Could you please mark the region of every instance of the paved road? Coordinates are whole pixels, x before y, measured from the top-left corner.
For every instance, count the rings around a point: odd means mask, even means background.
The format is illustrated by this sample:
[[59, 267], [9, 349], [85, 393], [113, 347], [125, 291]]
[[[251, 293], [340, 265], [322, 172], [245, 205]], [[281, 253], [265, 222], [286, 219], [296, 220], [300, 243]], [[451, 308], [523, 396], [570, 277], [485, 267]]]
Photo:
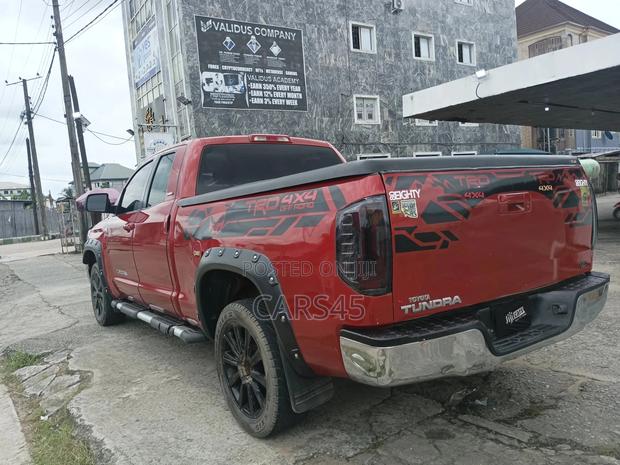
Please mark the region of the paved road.
[[[211, 344], [187, 346], [172, 338], [165, 338], [138, 321], [106, 329], [97, 326], [91, 313], [86, 276], [79, 257], [54, 255], [0, 264], [0, 350], [9, 346], [35, 351], [70, 351], [69, 368], [82, 372], [89, 386], [70, 402], [70, 408], [97, 451], [101, 463], [124, 464], [334, 464], [338, 463], [365, 464], [620, 464], [620, 286], [616, 279], [612, 285], [609, 302], [602, 316], [585, 331], [567, 341], [507, 364], [493, 373], [462, 379], [452, 379], [387, 390], [371, 388], [344, 381], [337, 381], [335, 399], [308, 415], [300, 425], [273, 439], [261, 441], [249, 437], [240, 430], [229, 415], [217, 384]], [[597, 256], [597, 269], [618, 276], [620, 272], [620, 224], [611, 220], [611, 206], [618, 196], [600, 199], [602, 227]]]

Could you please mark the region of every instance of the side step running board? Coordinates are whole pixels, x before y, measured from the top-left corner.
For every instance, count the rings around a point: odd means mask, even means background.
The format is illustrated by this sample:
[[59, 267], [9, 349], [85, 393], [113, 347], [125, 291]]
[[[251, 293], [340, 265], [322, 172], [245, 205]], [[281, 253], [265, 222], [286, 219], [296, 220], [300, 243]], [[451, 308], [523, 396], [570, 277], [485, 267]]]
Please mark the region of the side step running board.
[[112, 301], [112, 307], [131, 318], [141, 320], [160, 332], [165, 335], [177, 337], [186, 343], [197, 343], [206, 341], [206, 336], [199, 330], [186, 325], [181, 321], [168, 316], [158, 314], [150, 311], [136, 304], [119, 301]]

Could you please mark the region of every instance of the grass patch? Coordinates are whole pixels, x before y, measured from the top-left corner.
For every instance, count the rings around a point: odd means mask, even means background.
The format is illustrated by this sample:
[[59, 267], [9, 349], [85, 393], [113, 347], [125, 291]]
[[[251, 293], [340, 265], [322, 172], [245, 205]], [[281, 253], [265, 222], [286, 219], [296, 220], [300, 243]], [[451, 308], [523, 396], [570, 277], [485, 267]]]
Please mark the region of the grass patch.
[[61, 410], [53, 417], [46, 421], [41, 420], [40, 417], [43, 413], [40, 409], [36, 409], [30, 416], [29, 420], [31, 445], [31, 455], [35, 465], [95, 465], [95, 460], [93, 454], [85, 441], [76, 437], [74, 420], [70, 416], [66, 409]]
[[24, 352], [18, 351], [12, 351], [7, 354], [5, 359], [4, 368], [6, 372], [11, 373], [19, 369], [29, 366], [36, 365], [43, 358], [39, 355], [35, 355]]
[[16, 351], [5, 354], [0, 360], [0, 374], [3, 375], [1, 381], [7, 386], [19, 417], [22, 428], [27, 440], [31, 457], [34, 465], [96, 465], [95, 457], [87, 442], [76, 435], [76, 424], [65, 406], [51, 417], [46, 420], [41, 419], [44, 413], [37, 400], [24, 395], [22, 383], [12, 373], [21, 368], [39, 363], [42, 357]]

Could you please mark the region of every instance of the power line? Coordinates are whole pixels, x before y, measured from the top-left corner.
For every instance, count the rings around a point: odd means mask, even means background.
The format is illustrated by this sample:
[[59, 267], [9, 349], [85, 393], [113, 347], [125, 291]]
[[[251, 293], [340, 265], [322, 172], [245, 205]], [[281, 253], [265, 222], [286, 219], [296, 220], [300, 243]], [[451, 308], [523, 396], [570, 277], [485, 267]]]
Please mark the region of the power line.
[[64, 20], [67, 20], [77, 13], [78, 11], [88, 4], [90, 0], [84, 0], [84, 2], [79, 6], [72, 11], [67, 15], [64, 18]]
[[46, 45], [55, 44], [55, 42], [48, 41], [44, 41], [42, 42], [0, 42], [0, 45]]
[[48, 85], [51, 74], [56, 53], [56, 50], [54, 50], [51, 59], [47, 73], [43, 84], [39, 90], [40, 91], [34, 106], [33, 112], [36, 114], [42, 104], [46, 94], [48, 87]]
[[62, 5], [61, 6], [61, 11], [63, 11], [63, 12], [69, 9], [73, 4], [75, 0], [70, 0], [69, 2]]
[[88, 28], [92, 25], [99, 19], [103, 16], [107, 14], [114, 5], [120, 4], [118, 0], [113, 0], [113, 2], [111, 3], [94, 18], [74, 34], [67, 39], [65, 43], [69, 42]]
[[9, 146], [9, 147], [3, 157], [0, 161], [0, 166], [4, 163], [10, 152], [18, 136], [22, 129], [22, 122], [20, 121], [16, 131]]
[[[45, 19], [48, 15], [48, 7], [44, 7], [43, 11], [35, 34], [32, 39], [39, 40], [39, 35], [44, 23]], [[30, 46], [24, 65], [24, 67], [27, 67], [30, 61], [30, 57], [31, 57], [34, 46]], [[49, 35], [49, 31], [46, 35], [47, 38]]]
[[[57, 182], [70, 182], [70, 180], [69, 179], [65, 179], [53, 178], [42, 177], [41, 179], [48, 181]], [[9, 173], [7, 172], [0, 172], [0, 175], [22, 178], [26, 178], [29, 176]]]
[[[19, 25], [23, 3], [23, 0], [20, 0], [17, 18], [15, 25], [15, 29], [13, 39], [14, 42], [17, 41], [17, 36], [19, 28]], [[13, 61], [15, 48], [12, 46], [9, 60], [5, 81], [8, 80], [10, 74], [11, 68]], [[11, 114], [10, 113], [10, 109], [13, 104], [15, 96], [17, 92], [15, 89], [11, 95], [9, 104], [7, 107], [7, 115]], [[6, 126], [6, 119], [5, 121], [0, 129], [0, 133], [3, 132]], [[6, 90], [6, 86], [3, 90], [2, 95], [0, 95], [0, 101], [4, 96]]]
[[[125, 141], [120, 144], [113, 144], [105, 141], [96, 137], [103, 142], [112, 145], [121, 145], [131, 140], [135, 136], [130, 136], [128, 139], [98, 131], [92, 130], [88, 128], [85, 130], [95, 135], [99, 135], [123, 141]], [[34, 113], [35, 115], [59, 124], [66, 125], [66, 122], [49, 117], [38, 113]]]
[[[105, 1], [106, 0], [98, 0], [96, 3], [68, 24], [67, 25], [66, 27], [69, 28], [73, 25], [77, 23], [81, 19], [92, 11]], [[68, 16], [63, 19], [67, 21], [70, 16]], [[85, 6], [87, 2], [83, 4]]]
[[[112, 145], [117, 146], [122, 145], [132, 140], [133, 136], [130, 137], [126, 139], [122, 139], [122, 142], [114, 143], [106, 141], [97, 135], [99, 133], [86, 129], [86, 131], [90, 132], [95, 137], [102, 142], [108, 145]], [[116, 138], [115, 136], [110, 136], [108, 137], [112, 137]]]
[[[42, 54], [38, 65], [36, 69], [37, 69], [40, 74], [44, 74], [44, 70], [48, 67], [48, 63], [51, 59], [56, 50], [56, 46], [51, 46]], [[42, 80], [39, 84], [33, 91], [33, 95], [40, 95], [44, 84], [45, 84], [45, 80]], [[52, 25], [50, 23], [48, 30], [48, 34], [51, 34], [52, 29]]]

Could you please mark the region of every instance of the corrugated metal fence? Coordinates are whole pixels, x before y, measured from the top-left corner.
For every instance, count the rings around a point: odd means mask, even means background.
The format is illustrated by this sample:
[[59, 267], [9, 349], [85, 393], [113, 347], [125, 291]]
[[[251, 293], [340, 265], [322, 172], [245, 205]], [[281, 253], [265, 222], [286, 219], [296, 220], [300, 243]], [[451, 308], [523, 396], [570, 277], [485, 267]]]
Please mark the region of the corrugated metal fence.
[[[34, 221], [32, 207], [30, 202], [20, 201], [16, 201], [0, 200], [0, 239], [22, 237], [35, 235]], [[48, 229], [50, 234], [59, 232], [59, 226], [57, 214], [54, 210], [47, 209], [47, 215]]]

